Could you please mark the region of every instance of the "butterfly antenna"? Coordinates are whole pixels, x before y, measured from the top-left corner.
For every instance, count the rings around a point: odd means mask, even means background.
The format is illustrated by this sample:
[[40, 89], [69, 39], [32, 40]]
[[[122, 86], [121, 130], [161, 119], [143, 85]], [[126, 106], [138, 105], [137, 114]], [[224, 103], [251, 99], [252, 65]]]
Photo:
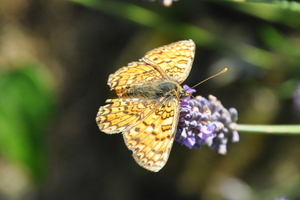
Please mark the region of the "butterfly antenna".
[[197, 84], [190, 88], [194, 88], [199, 85], [205, 82], [210, 79], [215, 77], [228, 71], [228, 69], [226, 68], [224, 69], [220, 72], [216, 74], [209, 77]]

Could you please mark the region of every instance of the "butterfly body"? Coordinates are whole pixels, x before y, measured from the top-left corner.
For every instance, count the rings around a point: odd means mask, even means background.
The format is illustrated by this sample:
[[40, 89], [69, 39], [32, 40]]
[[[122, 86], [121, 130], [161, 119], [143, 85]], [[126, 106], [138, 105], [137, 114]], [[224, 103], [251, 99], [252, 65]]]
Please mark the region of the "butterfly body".
[[164, 97], [168, 95], [172, 95], [172, 92], [180, 92], [182, 89], [180, 85], [173, 81], [164, 80], [162, 81], [158, 81], [154, 83], [148, 83], [141, 85], [136, 86], [131, 88], [126, 91], [122, 97], [126, 96], [127, 97], [149, 98], [156, 99], [162, 97]]
[[186, 93], [180, 85], [186, 78], [190, 71], [194, 56], [195, 48], [194, 42], [190, 40], [184, 40], [157, 48], [147, 52], [143, 59], [128, 64], [109, 76], [108, 85], [115, 91], [119, 98], [117, 99], [108, 99], [105, 105], [100, 107], [96, 119], [98, 125], [100, 130], [108, 134], [112, 134], [122, 132], [126, 146], [133, 152], [133, 157], [139, 165], [151, 171], [157, 172], [164, 166], [168, 159], [175, 135], [179, 118], [180, 102], [180, 97]]

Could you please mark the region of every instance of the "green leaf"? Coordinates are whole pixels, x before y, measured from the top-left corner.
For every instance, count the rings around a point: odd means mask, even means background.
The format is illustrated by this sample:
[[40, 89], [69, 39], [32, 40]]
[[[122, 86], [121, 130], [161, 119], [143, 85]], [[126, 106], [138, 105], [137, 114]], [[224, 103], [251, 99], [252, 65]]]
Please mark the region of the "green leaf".
[[47, 155], [45, 142], [46, 138], [45, 132], [48, 124], [53, 114], [54, 104], [53, 92], [49, 74], [43, 67], [36, 64], [27, 63], [8, 71], [0, 71], [0, 153], [9, 160], [27, 168], [31, 173], [34, 180], [38, 181], [43, 178], [46, 165], [46, 161]]

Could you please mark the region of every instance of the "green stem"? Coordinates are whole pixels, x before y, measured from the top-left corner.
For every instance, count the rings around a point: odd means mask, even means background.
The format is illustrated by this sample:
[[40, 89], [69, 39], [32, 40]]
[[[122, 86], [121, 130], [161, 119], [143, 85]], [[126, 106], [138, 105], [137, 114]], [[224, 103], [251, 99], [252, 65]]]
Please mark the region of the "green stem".
[[239, 124], [237, 125], [237, 129], [239, 132], [254, 133], [260, 133], [277, 134], [300, 134], [300, 125], [253, 125]]

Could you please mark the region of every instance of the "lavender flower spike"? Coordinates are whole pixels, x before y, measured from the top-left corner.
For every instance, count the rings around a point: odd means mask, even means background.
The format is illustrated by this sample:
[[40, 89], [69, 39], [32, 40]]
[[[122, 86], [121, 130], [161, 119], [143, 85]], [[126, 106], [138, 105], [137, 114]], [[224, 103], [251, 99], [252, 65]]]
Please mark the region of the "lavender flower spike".
[[[176, 135], [175, 140], [191, 149], [194, 148], [199, 148], [204, 144], [209, 146], [215, 151], [221, 154], [226, 154], [227, 150], [227, 145], [228, 137], [233, 142], [239, 142], [239, 135], [236, 129], [236, 122], [238, 118], [238, 114], [235, 108], [226, 109], [217, 98], [212, 95], [209, 95], [208, 99], [201, 96], [196, 96], [195, 98], [191, 98], [191, 96], [183, 97], [180, 100], [180, 115], [179, 122]], [[184, 84], [183, 89], [186, 93], [191, 94], [197, 90], [193, 89]]]

